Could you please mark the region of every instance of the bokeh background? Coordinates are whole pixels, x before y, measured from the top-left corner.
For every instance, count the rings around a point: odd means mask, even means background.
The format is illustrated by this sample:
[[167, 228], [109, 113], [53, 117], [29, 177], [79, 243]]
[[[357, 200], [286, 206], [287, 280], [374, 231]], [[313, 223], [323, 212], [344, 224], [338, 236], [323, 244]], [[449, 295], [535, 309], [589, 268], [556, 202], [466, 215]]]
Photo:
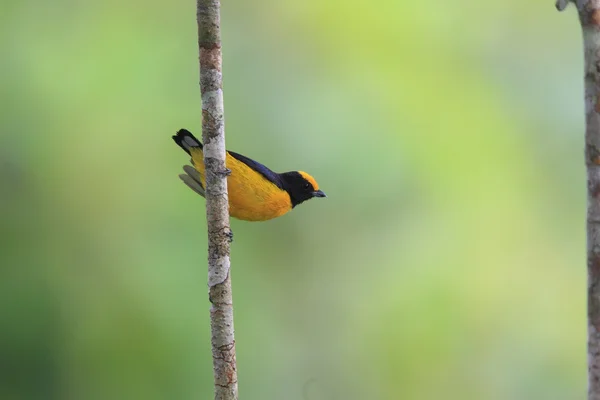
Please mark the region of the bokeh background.
[[[232, 258], [240, 394], [243, 399], [306, 400], [345, 399], [583, 399], [586, 391], [585, 324], [585, 171], [583, 165], [582, 61], [579, 26], [574, 8], [558, 14], [552, 2], [456, 0], [447, 2], [330, 0], [276, 1], [223, 1], [222, 16], [227, 146], [281, 171], [303, 169], [314, 175], [329, 198], [308, 202], [282, 218], [264, 223], [231, 222], [235, 235]], [[182, 126], [200, 135], [201, 122], [194, 2], [2, 0], [0, 9], [0, 398], [6, 400], [209, 399], [213, 396], [206, 272], [206, 231], [203, 201], [176, 178], [187, 158], [169, 137]]]

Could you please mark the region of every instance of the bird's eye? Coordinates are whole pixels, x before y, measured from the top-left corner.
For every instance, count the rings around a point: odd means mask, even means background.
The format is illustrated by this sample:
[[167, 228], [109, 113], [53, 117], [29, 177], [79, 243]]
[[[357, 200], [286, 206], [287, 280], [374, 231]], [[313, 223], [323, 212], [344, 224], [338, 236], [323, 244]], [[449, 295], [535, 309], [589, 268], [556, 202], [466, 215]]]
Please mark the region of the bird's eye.
[[305, 183], [304, 183], [303, 187], [304, 189], [308, 189], [310, 188], [310, 184], [307, 182]]

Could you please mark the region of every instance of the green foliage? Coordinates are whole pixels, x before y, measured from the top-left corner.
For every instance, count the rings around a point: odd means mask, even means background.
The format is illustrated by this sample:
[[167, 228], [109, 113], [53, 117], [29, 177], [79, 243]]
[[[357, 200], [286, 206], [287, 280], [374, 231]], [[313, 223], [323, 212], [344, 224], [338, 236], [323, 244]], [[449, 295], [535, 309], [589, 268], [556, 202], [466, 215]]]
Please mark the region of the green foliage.
[[[235, 238], [232, 256], [240, 392], [245, 399], [302, 399], [303, 385], [313, 379], [323, 398], [368, 399], [582, 399], [585, 392], [585, 186], [579, 30], [573, 10], [559, 15], [551, 2], [459, 2], [269, 1], [223, 1], [224, 82], [228, 148], [255, 158], [278, 171], [301, 169], [313, 174], [329, 198], [304, 204], [283, 218], [265, 223], [232, 222]], [[0, 91], [0, 184], [0, 399], [39, 399], [209, 399], [213, 390], [206, 280], [204, 202], [176, 178], [187, 158], [169, 139], [182, 126], [200, 135], [200, 104], [194, 3], [184, 2], [89, 2], [10, 0], [0, 5]]]

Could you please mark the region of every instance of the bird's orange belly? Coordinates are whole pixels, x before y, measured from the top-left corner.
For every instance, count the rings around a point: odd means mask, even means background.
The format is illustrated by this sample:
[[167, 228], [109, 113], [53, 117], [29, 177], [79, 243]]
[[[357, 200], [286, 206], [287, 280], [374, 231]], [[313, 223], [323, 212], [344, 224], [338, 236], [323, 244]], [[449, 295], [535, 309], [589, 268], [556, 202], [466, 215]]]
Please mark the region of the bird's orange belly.
[[283, 215], [291, 210], [291, 203], [288, 193], [271, 184], [265, 185], [257, 185], [255, 181], [250, 181], [242, 176], [235, 174], [231, 174], [228, 178], [229, 210], [231, 216], [240, 220], [255, 221], [266, 221]]

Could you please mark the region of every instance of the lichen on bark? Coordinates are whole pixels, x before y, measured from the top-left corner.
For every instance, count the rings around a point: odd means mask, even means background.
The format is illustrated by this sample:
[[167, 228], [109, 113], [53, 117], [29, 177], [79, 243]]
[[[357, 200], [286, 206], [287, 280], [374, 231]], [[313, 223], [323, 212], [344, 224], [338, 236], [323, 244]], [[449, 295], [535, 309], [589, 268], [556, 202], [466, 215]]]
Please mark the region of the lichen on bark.
[[197, 0], [198, 44], [199, 48], [200, 84], [202, 99], [202, 134], [204, 145], [204, 157], [206, 180], [206, 212], [208, 231], [208, 275], [209, 299], [212, 304], [210, 312], [214, 381], [214, 395], [216, 400], [238, 400], [236, 357], [234, 333], [232, 292], [230, 268], [230, 243], [232, 235], [230, 228], [227, 186], [227, 176], [229, 172], [226, 168], [225, 155], [224, 113], [221, 68], [222, 62], [220, 28], [220, 0]]

